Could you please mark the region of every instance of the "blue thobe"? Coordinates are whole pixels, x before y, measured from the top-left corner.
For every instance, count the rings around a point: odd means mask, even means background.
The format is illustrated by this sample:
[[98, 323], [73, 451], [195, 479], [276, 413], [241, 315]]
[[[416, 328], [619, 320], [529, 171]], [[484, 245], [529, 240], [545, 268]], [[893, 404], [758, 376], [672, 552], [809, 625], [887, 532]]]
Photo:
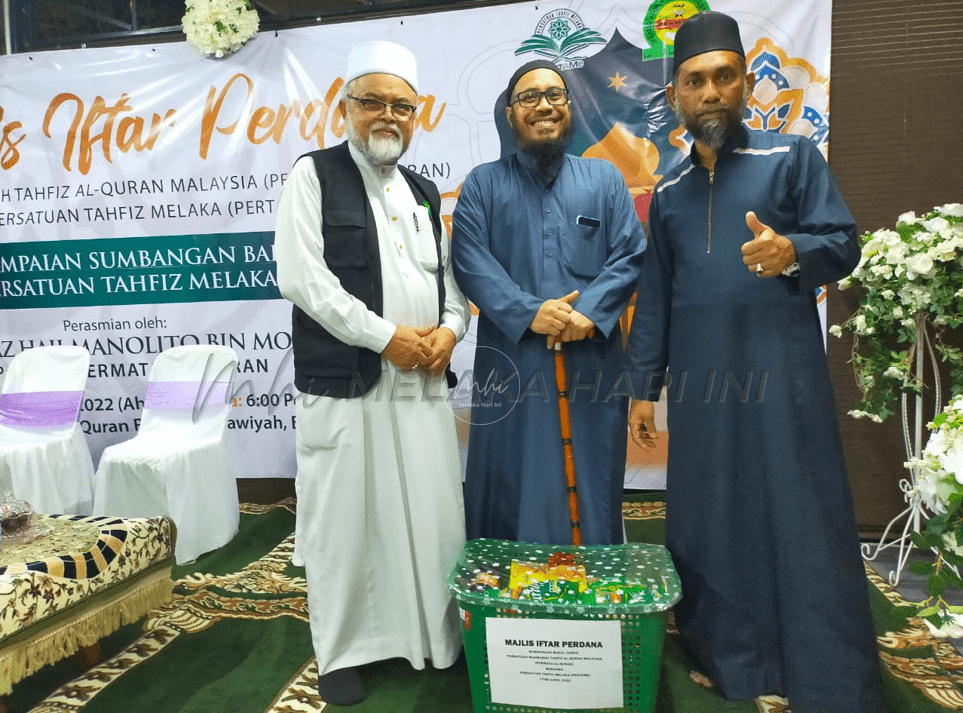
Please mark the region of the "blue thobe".
[[452, 262], [457, 283], [479, 310], [473, 377], [475, 383], [465, 481], [466, 526], [468, 538], [484, 537], [554, 544], [572, 543], [553, 354], [546, 346], [546, 337], [528, 328], [543, 301], [580, 291], [572, 307], [595, 322], [594, 337], [564, 344], [581, 529], [584, 544], [609, 544], [623, 542], [621, 506], [626, 446], [625, 420], [629, 391], [619, 319], [637, 284], [646, 240], [622, 176], [609, 162], [566, 155], [557, 174], [549, 180], [535, 170], [531, 157], [521, 152], [474, 168], [464, 183], [453, 216]]
[[[747, 699], [770, 693], [788, 695], [794, 713], [883, 712], [877, 648], [814, 289], [850, 274], [860, 258], [856, 227], [819, 152], [807, 138], [743, 130], [720, 150], [712, 175], [690, 157], [667, 174], [656, 188], [649, 214], [650, 237], [629, 340], [628, 357], [636, 396], [657, 401], [662, 375], [668, 366], [667, 543], [682, 582], [683, 598], [676, 609], [676, 620], [690, 659], [731, 699]], [[742, 262], [741, 245], [754, 238], [744, 219], [748, 210], [794, 244], [799, 274], [761, 279]]]

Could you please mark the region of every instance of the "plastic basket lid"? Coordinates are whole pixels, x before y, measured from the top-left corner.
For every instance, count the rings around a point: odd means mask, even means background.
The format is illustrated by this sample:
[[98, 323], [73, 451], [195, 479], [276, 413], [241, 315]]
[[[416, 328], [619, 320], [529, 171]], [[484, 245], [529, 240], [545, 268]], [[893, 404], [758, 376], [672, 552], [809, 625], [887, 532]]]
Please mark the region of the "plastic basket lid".
[[[448, 586], [458, 602], [493, 608], [506, 608], [529, 613], [560, 613], [589, 615], [607, 613], [643, 613], [665, 611], [681, 598], [681, 585], [667, 549], [660, 545], [636, 543], [601, 546], [562, 546], [487, 539], [477, 539], [467, 542], [447, 579]], [[571, 553], [585, 569], [588, 578], [633, 586], [632, 601], [594, 603], [549, 601], [494, 596], [470, 589], [477, 575], [483, 572], [503, 573], [506, 583], [513, 561], [544, 563], [555, 553]]]

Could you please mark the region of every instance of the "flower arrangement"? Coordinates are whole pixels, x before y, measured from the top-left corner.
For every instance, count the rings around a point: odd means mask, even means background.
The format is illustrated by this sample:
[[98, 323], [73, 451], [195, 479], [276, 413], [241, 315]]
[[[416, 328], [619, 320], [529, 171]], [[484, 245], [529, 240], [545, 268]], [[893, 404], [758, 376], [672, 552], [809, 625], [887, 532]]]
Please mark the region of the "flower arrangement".
[[838, 283], [840, 290], [856, 284], [864, 289], [858, 309], [844, 324], [831, 326], [830, 333], [838, 337], [845, 333], [853, 334], [854, 342], [851, 361], [863, 398], [849, 414], [856, 418], [867, 417], [879, 423], [891, 415], [905, 392], [920, 394], [923, 386], [914, 373], [913, 362], [920, 338], [928, 339], [929, 330], [934, 331], [933, 347], [951, 368], [951, 390], [954, 395], [963, 393], [963, 352], [944, 342], [945, 331], [963, 325], [963, 203], [941, 205], [920, 218], [912, 212], [900, 215], [895, 230], [881, 229], [861, 236], [861, 261], [851, 275]]
[[189, 42], [206, 56], [221, 58], [236, 52], [246, 42], [257, 33], [259, 25], [259, 17], [250, 0], [188, 0], [185, 14], [182, 19], [183, 29]]
[[963, 566], [963, 396], [956, 396], [928, 426], [932, 432], [920, 458], [906, 462], [907, 467], [916, 469], [916, 490], [923, 503], [934, 515], [927, 520], [922, 532], [912, 532], [913, 543], [922, 550], [932, 550], [935, 554], [935, 561], [914, 561], [909, 564], [910, 571], [927, 577], [928, 598], [912, 607], [902, 607], [905, 616], [921, 616], [933, 634], [955, 638], [963, 637], [963, 606], [953, 606], [946, 602], [944, 594], [948, 588], [963, 589], [963, 580], [959, 575], [959, 567]]

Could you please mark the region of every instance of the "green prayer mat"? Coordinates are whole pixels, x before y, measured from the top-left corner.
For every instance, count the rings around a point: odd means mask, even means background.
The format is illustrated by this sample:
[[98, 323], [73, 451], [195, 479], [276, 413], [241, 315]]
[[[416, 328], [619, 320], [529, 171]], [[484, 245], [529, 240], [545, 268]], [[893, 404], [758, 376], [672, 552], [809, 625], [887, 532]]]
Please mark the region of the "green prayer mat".
[[[287, 500], [272, 506], [242, 505], [240, 532], [228, 545], [175, 570], [175, 601], [102, 640], [104, 662], [80, 675], [68, 660], [48, 667], [16, 685], [7, 702], [9, 713], [116, 713], [127, 710], [157, 713], [301, 713], [323, 709], [316, 688], [317, 673], [311, 646], [303, 570], [289, 565], [293, 550], [294, 502]], [[887, 699], [892, 713], [934, 713], [963, 710], [963, 659], [952, 645], [929, 635], [922, 621], [895, 618], [891, 610], [904, 600], [869, 569], [868, 582], [879, 641]], [[359, 705], [348, 708], [326, 707], [329, 712], [343, 710], [361, 713], [473, 713], [464, 656], [450, 669], [414, 671], [406, 660], [393, 659], [360, 668], [369, 697]], [[662, 671], [656, 713], [786, 713], [785, 702], [775, 697], [745, 702], [730, 702], [693, 682], [671, 620], [664, 646]], [[628, 540], [663, 544], [665, 508], [661, 493], [626, 496], [623, 507]]]

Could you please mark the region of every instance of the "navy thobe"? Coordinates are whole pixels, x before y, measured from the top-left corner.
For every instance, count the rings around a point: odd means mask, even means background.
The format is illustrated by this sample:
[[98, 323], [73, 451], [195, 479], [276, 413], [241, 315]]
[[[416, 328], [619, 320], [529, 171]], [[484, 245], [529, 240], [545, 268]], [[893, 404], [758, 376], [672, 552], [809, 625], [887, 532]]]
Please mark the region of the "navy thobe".
[[570, 544], [572, 535], [560, 427], [553, 352], [546, 347], [546, 335], [535, 334], [529, 327], [543, 301], [562, 297], [577, 289], [580, 294], [572, 306], [595, 323], [594, 337], [564, 344], [582, 537], [585, 544], [609, 544], [623, 542], [621, 504], [625, 462], [627, 398], [630, 394], [619, 320], [638, 282], [645, 239], [631, 196], [618, 170], [606, 161], [565, 156], [557, 174], [548, 180], [535, 169], [530, 156], [520, 153], [474, 168], [464, 183], [453, 217], [452, 261], [455, 277], [464, 294], [479, 308], [473, 376], [474, 390], [465, 484], [467, 538], [485, 537], [543, 543]]
[[[767, 693], [788, 696], [794, 713], [878, 713], [883, 710], [878, 654], [814, 289], [850, 274], [860, 258], [856, 227], [819, 152], [807, 138], [743, 130], [721, 148], [712, 174], [690, 157], [666, 175], [656, 189], [650, 208], [650, 237], [629, 340], [628, 356], [636, 397], [657, 401], [665, 367], [669, 441], [667, 476], [667, 543], [682, 581], [683, 597], [676, 610], [676, 620], [690, 659], [731, 699], [750, 699]], [[799, 273], [761, 279], [742, 262], [741, 246], [754, 237], [744, 218], [748, 210], [794, 244]]]

